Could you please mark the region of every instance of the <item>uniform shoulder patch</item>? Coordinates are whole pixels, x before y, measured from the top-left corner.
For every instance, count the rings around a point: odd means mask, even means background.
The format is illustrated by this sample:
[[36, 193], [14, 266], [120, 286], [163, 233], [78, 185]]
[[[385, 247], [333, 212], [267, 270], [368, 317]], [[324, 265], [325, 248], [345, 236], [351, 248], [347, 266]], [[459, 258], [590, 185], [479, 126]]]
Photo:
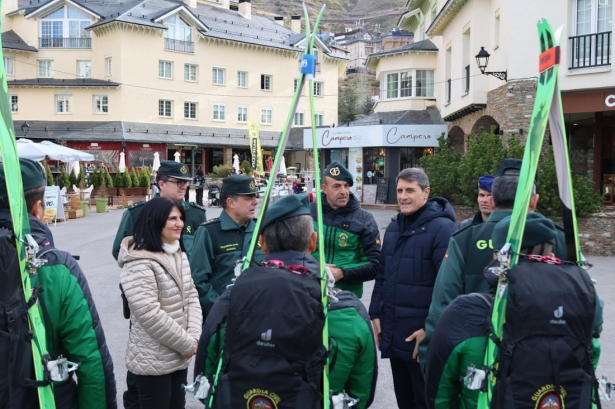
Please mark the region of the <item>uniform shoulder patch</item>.
[[454, 232], [451, 236], [455, 236], [462, 232], [463, 232], [473, 227], [477, 226], [479, 225], [475, 225], [471, 224], [469, 225], [464, 227]]
[[198, 204], [194, 202], [189, 202], [188, 204], [193, 207], [204, 211], [206, 212], [206, 208], [205, 207]]
[[147, 203], [145, 201], [141, 201], [136, 203], [135, 203], [127, 207], [129, 208], [126, 209], [133, 209], [137, 207], [139, 207]]
[[200, 224], [202, 226], [211, 225], [209, 224], [218, 223], [220, 222], [220, 219], [218, 218], [214, 218]]

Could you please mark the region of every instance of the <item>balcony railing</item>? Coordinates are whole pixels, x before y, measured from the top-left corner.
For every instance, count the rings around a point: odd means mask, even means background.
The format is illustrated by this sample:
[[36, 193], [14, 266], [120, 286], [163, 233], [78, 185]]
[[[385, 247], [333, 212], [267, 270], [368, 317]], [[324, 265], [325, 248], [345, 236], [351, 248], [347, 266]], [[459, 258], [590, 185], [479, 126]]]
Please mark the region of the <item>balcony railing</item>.
[[168, 50], [183, 52], [190, 53], [194, 53], [194, 43], [190, 41], [178, 40], [169, 38], [165, 38], [165, 49]]
[[450, 103], [451, 99], [451, 79], [449, 78], [446, 82], [446, 102], [449, 103]]
[[54, 37], [44, 37], [39, 39], [39, 49], [48, 49], [52, 48], [61, 49], [91, 49], [91, 37], [72, 37], [68, 38]]
[[470, 88], [470, 65], [468, 65], [464, 68], [465, 80], [465, 85], [464, 92], [467, 93], [469, 92]]
[[604, 32], [575, 36], [569, 37], [570, 43], [570, 54], [571, 56], [570, 69], [575, 69], [592, 67], [607, 66], [611, 66], [612, 31]]

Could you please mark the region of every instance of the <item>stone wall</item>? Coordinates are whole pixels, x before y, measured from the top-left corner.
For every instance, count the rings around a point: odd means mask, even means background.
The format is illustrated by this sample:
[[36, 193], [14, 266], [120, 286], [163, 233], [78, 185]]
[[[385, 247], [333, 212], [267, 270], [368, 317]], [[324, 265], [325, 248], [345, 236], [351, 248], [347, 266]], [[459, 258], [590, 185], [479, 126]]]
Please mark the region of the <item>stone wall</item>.
[[[583, 254], [587, 256], [589, 255], [602, 256], [615, 256], [615, 211], [603, 211], [605, 212], [593, 214], [589, 217], [578, 219], [579, 236]], [[457, 217], [457, 221], [459, 222], [473, 216], [477, 210], [470, 207], [453, 205]], [[562, 221], [558, 218], [553, 218], [555, 222], [561, 225]]]
[[[523, 142], [528, 132], [536, 89], [536, 80], [532, 79], [511, 81], [487, 93], [487, 104], [486, 108], [479, 110], [454, 121], [448, 122], [449, 130], [459, 126], [466, 136], [473, 132], [479, 132], [481, 127], [489, 133], [491, 125], [497, 123], [505, 141], [513, 134], [520, 134], [520, 129], [524, 130], [521, 138]], [[493, 122], [489, 117], [493, 118]]]

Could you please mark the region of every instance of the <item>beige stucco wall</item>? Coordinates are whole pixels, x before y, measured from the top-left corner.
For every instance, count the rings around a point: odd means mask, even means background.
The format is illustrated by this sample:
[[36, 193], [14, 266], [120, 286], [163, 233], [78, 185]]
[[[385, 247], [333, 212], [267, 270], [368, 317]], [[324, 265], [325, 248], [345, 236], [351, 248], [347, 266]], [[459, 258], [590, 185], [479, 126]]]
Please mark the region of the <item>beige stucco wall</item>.
[[[92, 35], [92, 49], [64, 50], [41, 50], [37, 53], [4, 53], [15, 56], [15, 76], [8, 79], [37, 79], [37, 58], [54, 58], [54, 78], [75, 78], [78, 58], [91, 58], [92, 78], [122, 83], [117, 90], [93, 89], [33, 88], [10, 87], [9, 91], [19, 95], [19, 117], [31, 120], [70, 121], [87, 121], [116, 120], [198, 126], [247, 129], [247, 124], [237, 122], [237, 109], [239, 105], [248, 106], [248, 118], [257, 121], [261, 130], [282, 131], [292, 99], [294, 80], [299, 74], [298, 53], [228, 42], [222, 43], [201, 38], [195, 41], [195, 53], [182, 53], [165, 50], [162, 30], [143, 29], [135, 26], [117, 25], [112, 29], [96, 30]], [[342, 73], [345, 62], [325, 57], [321, 51], [321, 72], [316, 73], [316, 80], [323, 82], [323, 96], [315, 98], [315, 111], [324, 113], [324, 124], [337, 123], [338, 76]], [[11, 18], [11, 27], [31, 45], [38, 46], [39, 20], [16, 16]], [[70, 115], [55, 114], [54, 93], [72, 92], [74, 112]], [[105, 115], [93, 114], [92, 93], [107, 93], [109, 97], [109, 113]], [[169, 99], [173, 101], [173, 118], [158, 117], [158, 99]], [[171, 61], [173, 65], [173, 76], [171, 80], [159, 78], [158, 65], [160, 60]], [[183, 106], [185, 101], [198, 102], [197, 120], [184, 119]], [[184, 81], [184, 63], [198, 64], [197, 82]], [[225, 103], [226, 120], [222, 122], [212, 120], [213, 103]], [[225, 86], [212, 85], [212, 67], [225, 68]], [[298, 109], [305, 112], [304, 126], [311, 126], [309, 100], [302, 97]], [[260, 74], [272, 74], [272, 91], [260, 91]], [[261, 107], [272, 108], [272, 125], [260, 124]], [[237, 70], [248, 71], [248, 88], [237, 88]], [[105, 59], [112, 56], [114, 75], [106, 76]], [[307, 83], [303, 95], [307, 95]]]

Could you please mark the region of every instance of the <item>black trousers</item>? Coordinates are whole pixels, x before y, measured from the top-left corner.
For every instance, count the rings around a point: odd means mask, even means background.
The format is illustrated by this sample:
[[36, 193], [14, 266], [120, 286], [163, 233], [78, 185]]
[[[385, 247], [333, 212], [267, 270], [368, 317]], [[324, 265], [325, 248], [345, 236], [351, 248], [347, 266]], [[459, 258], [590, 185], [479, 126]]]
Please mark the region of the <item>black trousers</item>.
[[203, 190], [202, 188], [200, 189], [195, 189], [196, 197], [196, 203], [199, 205], [203, 206]]
[[139, 393], [136, 382], [135, 375], [129, 371], [127, 371], [126, 379], [127, 389], [123, 394], [123, 401], [124, 409], [140, 409], [139, 397]]
[[423, 375], [419, 363], [415, 361], [406, 361], [391, 358], [390, 361], [393, 378], [394, 389], [398, 406], [401, 409], [426, 409], [425, 390], [425, 384]]
[[139, 402], [141, 409], [172, 409], [185, 407], [185, 392], [182, 388], [182, 384], [186, 384], [187, 378], [187, 368], [170, 374], [157, 376], [151, 376], [133, 375], [137, 385]]

